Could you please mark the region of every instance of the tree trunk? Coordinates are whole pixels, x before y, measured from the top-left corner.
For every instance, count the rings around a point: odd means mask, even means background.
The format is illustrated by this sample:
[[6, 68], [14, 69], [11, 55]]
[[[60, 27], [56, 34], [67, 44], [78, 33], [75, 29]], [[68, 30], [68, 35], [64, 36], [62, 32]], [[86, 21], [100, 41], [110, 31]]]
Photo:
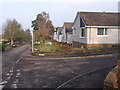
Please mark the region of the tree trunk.
[[11, 38], [11, 45], [13, 45], [13, 40]]

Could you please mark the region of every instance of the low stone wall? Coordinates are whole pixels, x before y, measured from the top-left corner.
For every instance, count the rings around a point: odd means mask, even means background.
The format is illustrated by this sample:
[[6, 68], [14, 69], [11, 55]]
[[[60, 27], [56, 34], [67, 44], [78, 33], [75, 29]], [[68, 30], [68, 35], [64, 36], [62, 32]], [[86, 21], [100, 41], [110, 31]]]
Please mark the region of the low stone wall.
[[117, 63], [117, 66], [110, 71], [107, 76], [105, 80], [104, 81], [104, 90], [110, 88], [120, 88], [120, 59]]

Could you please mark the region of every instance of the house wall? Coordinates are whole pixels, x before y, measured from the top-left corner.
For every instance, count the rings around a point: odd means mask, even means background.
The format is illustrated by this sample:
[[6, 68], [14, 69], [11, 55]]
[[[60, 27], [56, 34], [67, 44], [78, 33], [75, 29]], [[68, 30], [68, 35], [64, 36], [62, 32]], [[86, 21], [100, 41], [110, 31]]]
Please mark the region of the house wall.
[[58, 42], [62, 42], [62, 35], [59, 35], [59, 37]]
[[68, 33], [67, 36], [67, 44], [72, 44], [73, 40], [73, 35]]
[[97, 33], [97, 28], [87, 28], [87, 36], [88, 34], [87, 39], [87, 44], [114, 44], [118, 43], [118, 29], [116, 28], [117, 29], [113, 28], [109, 28], [107, 30], [109, 31], [107, 33], [109, 34], [106, 36], [98, 36]]
[[65, 26], [63, 26], [62, 33], [62, 40], [63, 42], [67, 42], [66, 33]]
[[57, 40], [57, 35], [55, 31], [53, 38], [55, 40]]
[[[120, 32], [118, 32], [118, 28], [107, 27], [108, 33], [107, 31], [108, 35], [106, 36], [98, 36], [97, 33], [97, 26], [95, 27], [88, 27], [90, 28], [86, 27], [85, 32], [85, 37], [83, 38], [80, 37], [80, 29], [81, 31], [80, 22], [80, 16], [78, 13], [74, 21], [73, 27], [75, 28], [76, 33], [75, 35], [73, 30], [73, 46], [76, 47], [80, 47], [80, 48], [88, 46], [86, 47], [93, 47], [102, 46], [106, 45], [111, 46], [114, 44], [117, 44], [118, 42], [118, 34], [120, 34]], [[103, 27], [102, 25], [101, 29]]]
[[[87, 43], [87, 29], [85, 29], [85, 37], [83, 38], [80, 37], [80, 29], [81, 31], [80, 24], [80, 15], [78, 13], [74, 22], [73, 26], [75, 29], [76, 33], [75, 35], [73, 30], [73, 46], [77, 47], [75, 46], [80, 47], [81, 47], [81, 45], [82, 43], [82, 45]], [[75, 45], [76, 43], [77, 45]], [[80, 45], [78, 45], [79, 43]]]

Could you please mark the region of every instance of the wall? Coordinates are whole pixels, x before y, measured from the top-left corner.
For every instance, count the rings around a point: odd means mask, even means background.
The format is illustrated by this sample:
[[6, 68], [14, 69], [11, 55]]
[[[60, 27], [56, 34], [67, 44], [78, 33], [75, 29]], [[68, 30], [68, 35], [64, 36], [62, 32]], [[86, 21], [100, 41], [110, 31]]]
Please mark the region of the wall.
[[58, 42], [62, 42], [63, 40], [62, 39], [62, 35], [59, 35], [59, 37]]
[[85, 38], [80, 38], [80, 16], [81, 15], [77, 14], [76, 19], [75, 19], [73, 27], [75, 28], [76, 32], [75, 36], [73, 33], [73, 41], [79, 42], [82, 43], [87, 43], [87, 30], [85, 30]]
[[66, 35], [65, 25], [64, 27], [63, 25], [62, 32], [62, 38], [63, 42], [67, 42]]
[[87, 35], [88, 33], [87, 40], [87, 44], [114, 44], [118, 43], [118, 29], [116, 28], [117, 29], [113, 28], [108, 28], [108, 35], [107, 36], [103, 36], [101, 37], [97, 35], [97, 28], [87, 28]]
[[68, 44], [72, 44], [73, 39], [73, 35], [68, 33], [67, 36], [67, 42]]
[[57, 35], [55, 31], [53, 38], [55, 39], [53, 40], [57, 40]]

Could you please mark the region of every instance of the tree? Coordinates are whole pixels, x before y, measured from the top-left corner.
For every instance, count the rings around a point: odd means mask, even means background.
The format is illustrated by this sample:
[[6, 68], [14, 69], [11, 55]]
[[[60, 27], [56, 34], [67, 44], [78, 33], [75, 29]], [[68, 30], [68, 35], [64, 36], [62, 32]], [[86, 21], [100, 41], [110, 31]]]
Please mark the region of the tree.
[[42, 14], [42, 15], [46, 20], [47, 21], [48, 21], [50, 17], [49, 18], [49, 13], [47, 13], [43, 11], [41, 14]]
[[48, 20], [46, 24], [46, 28], [49, 30], [49, 35], [52, 36], [53, 36], [54, 31], [54, 27], [52, 23], [52, 21]]
[[10, 41], [11, 41], [11, 45], [14, 45], [12, 44], [16, 41], [22, 42], [23, 41], [28, 41], [30, 38], [30, 32], [26, 31], [23, 30], [21, 26], [21, 24], [19, 24], [15, 19], [13, 20], [7, 20], [6, 24], [3, 25], [3, 32], [4, 38]]
[[37, 15], [36, 19], [33, 21], [32, 20], [32, 24], [33, 30], [37, 30], [38, 31], [34, 31], [35, 40], [40, 40], [41, 38], [44, 39], [50, 38], [53, 34], [53, 29], [54, 31], [53, 27], [54, 28], [51, 20], [49, 20], [49, 13], [43, 12], [42, 13]]
[[20, 29], [21, 31], [21, 26], [15, 19], [13, 20], [7, 20], [6, 24], [3, 26], [4, 36], [4, 38], [10, 40], [11, 41], [11, 45], [12, 45], [14, 41], [18, 38], [20, 37], [18, 36], [19, 34]]

